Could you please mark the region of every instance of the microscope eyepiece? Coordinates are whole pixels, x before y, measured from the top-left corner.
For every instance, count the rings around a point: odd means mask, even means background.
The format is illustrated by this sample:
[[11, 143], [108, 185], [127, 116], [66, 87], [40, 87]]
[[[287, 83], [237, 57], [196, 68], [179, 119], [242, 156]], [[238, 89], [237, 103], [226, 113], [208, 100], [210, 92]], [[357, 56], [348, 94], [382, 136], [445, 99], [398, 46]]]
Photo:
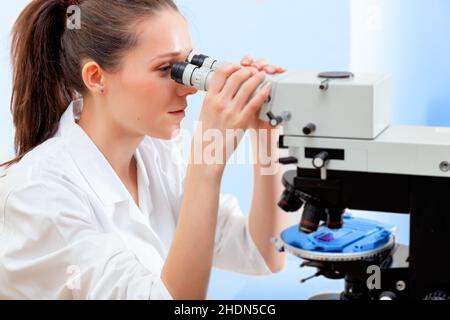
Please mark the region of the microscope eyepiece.
[[191, 61], [189, 61], [190, 63], [195, 65], [199, 67], [202, 67], [205, 61], [208, 57], [208, 56], [200, 54], [197, 54], [192, 57]]
[[178, 83], [183, 84], [183, 74], [186, 68], [186, 66], [190, 63], [184, 62], [180, 62], [174, 64], [171, 69], [171, 78]]
[[[211, 80], [215, 72], [215, 70], [204, 66], [200, 67], [195, 65], [188, 62], [180, 62], [173, 64], [171, 72], [171, 78], [178, 83], [194, 87], [199, 90], [204, 91], [208, 91]], [[253, 94], [252, 97], [268, 82], [271, 77], [267, 76], [267, 80], [260, 84]]]
[[225, 62], [221, 62], [217, 60], [206, 55], [195, 53], [197, 52], [192, 52], [188, 57], [186, 61], [190, 63], [199, 67], [202, 67], [210, 69], [214, 71], [218, 69], [222, 66], [226, 64]]
[[172, 67], [171, 74], [171, 78], [178, 83], [183, 84], [187, 86], [192, 86], [198, 89], [198, 90], [207, 91], [214, 71], [210, 69], [202, 67], [197, 66], [188, 62], [177, 62]]

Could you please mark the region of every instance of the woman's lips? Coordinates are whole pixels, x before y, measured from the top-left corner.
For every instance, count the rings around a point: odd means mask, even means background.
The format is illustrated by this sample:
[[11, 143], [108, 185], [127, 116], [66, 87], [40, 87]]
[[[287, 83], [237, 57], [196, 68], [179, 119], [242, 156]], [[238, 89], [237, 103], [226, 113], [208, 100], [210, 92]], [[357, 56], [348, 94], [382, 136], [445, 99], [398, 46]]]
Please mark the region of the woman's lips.
[[173, 112], [169, 112], [169, 114], [170, 114], [177, 117], [185, 117], [185, 115], [186, 115], [184, 110], [180, 110], [180, 111]]

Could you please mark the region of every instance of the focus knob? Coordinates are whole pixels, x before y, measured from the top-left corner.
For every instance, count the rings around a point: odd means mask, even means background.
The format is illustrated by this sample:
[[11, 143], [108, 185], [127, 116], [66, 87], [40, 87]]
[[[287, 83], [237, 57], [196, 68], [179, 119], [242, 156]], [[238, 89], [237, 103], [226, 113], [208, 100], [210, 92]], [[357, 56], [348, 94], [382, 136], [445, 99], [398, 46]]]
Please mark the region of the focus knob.
[[290, 112], [283, 112], [280, 116], [276, 116], [271, 112], [269, 112], [266, 114], [269, 119], [269, 122], [272, 127], [276, 127], [284, 122], [291, 120], [292, 116]]
[[330, 157], [328, 153], [328, 152], [323, 151], [325, 152], [321, 152], [314, 157], [313, 160], [313, 165], [316, 169], [320, 169], [323, 168], [326, 164]]
[[309, 135], [313, 133], [316, 129], [316, 128], [315, 124], [311, 123], [307, 124], [303, 129], [303, 133], [306, 135]]

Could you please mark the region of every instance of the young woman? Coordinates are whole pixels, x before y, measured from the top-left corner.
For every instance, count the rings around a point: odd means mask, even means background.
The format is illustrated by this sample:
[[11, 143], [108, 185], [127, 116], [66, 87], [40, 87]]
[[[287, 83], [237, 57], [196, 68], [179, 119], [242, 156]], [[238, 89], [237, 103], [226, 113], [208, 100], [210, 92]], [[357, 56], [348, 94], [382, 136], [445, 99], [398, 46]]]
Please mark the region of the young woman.
[[[176, 83], [169, 77], [172, 63], [185, 60], [192, 48], [186, 22], [171, 0], [87, 0], [81, 1], [33, 0], [20, 15], [14, 27], [12, 48], [13, 68], [12, 110], [15, 127], [17, 157], [5, 165], [5, 173], [0, 182], [0, 298], [31, 299], [205, 299], [212, 266], [249, 274], [269, 274], [283, 269], [286, 257], [275, 250], [269, 240], [287, 225], [286, 216], [275, 206], [282, 190], [279, 175], [261, 175], [262, 164], [255, 163], [253, 199], [248, 220], [243, 216], [234, 197], [220, 194], [221, 179], [230, 154], [221, 149], [212, 153], [225, 155], [223, 163], [206, 164], [193, 161], [186, 168], [173, 158], [177, 155], [172, 136], [179, 128], [187, 105], [186, 98], [197, 90]], [[263, 81], [266, 73], [283, 72], [281, 68], [247, 57], [238, 65], [228, 65], [217, 71], [203, 105], [200, 117], [202, 131], [194, 135], [200, 136], [210, 129], [219, 130], [227, 140], [223, 145], [236, 147], [234, 138], [224, 135], [226, 130], [269, 128], [258, 117], [259, 109], [270, 93], [267, 86], [252, 97], [255, 90]], [[80, 10], [81, 28], [67, 28], [67, 8], [76, 4]], [[252, 138], [255, 149], [272, 144], [271, 135], [256, 135]], [[200, 142], [200, 152], [206, 147]]]

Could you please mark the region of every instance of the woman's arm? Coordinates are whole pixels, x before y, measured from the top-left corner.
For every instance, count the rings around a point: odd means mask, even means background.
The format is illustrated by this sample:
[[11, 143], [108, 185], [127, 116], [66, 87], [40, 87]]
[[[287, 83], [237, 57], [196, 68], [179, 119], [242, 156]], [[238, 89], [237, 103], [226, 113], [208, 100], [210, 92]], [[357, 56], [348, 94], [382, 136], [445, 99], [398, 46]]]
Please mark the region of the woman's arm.
[[[265, 78], [264, 72], [258, 73], [253, 69], [230, 65], [216, 71], [205, 99], [200, 116], [200, 124], [197, 128], [191, 150], [191, 157], [185, 180], [184, 193], [178, 222], [173, 242], [161, 274], [162, 280], [174, 299], [204, 299], [206, 295], [213, 258], [221, 178], [227, 161], [237, 146], [235, 136], [226, 133], [230, 130], [244, 131], [270, 94], [270, 86], [266, 86], [253, 97], [252, 95]], [[223, 140], [212, 151], [208, 137], [212, 134], [219, 134]], [[213, 159], [203, 159], [203, 155], [214, 155]]]
[[[249, 128], [253, 129], [251, 133], [254, 161], [254, 182], [252, 201], [249, 220], [249, 225], [251, 236], [272, 272], [280, 271], [284, 266], [287, 255], [277, 252], [274, 246], [271, 242], [272, 237], [279, 236], [280, 232], [287, 227], [289, 223], [287, 214], [280, 209], [277, 204], [282, 193], [282, 171], [278, 163], [278, 148], [277, 144], [279, 135], [279, 129], [271, 128], [268, 123], [259, 119], [259, 113], [254, 115], [254, 118]], [[284, 73], [285, 69], [279, 66], [270, 64], [264, 59], [255, 60], [249, 54], [241, 60], [241, 65], [252, 67], [262, 70], [269, 74]]]
[[286, 255], [277, 251], [271, 240], [274, 237], [279, 236], [282, 230], [288, 227], [288, 215], [279, 208], [277, 204], [283, 191], [282, 186], [282, 170], [277, 162], [278, 158], [277, 142], [279, 133], [277, 129], [261, 129], [265, 131], [257, 130], [251, 137], [253, 149], [254, 163], [253, 193], [249, 219], [250, 232], [252, 237], [265, 260], [267, 265], [272, 272], [278, 272], [283, 269], [286, 259]]
[[185, 189], [180, 216], [174, 239], [161, 276], [162, 280], [171, 294], [176, 299], [204, 299], [206, 295], [212, 263], [214, 244], [215, 231], [222, 173], [207, 166], [193, 164], [188, 167], [185, 183]]

